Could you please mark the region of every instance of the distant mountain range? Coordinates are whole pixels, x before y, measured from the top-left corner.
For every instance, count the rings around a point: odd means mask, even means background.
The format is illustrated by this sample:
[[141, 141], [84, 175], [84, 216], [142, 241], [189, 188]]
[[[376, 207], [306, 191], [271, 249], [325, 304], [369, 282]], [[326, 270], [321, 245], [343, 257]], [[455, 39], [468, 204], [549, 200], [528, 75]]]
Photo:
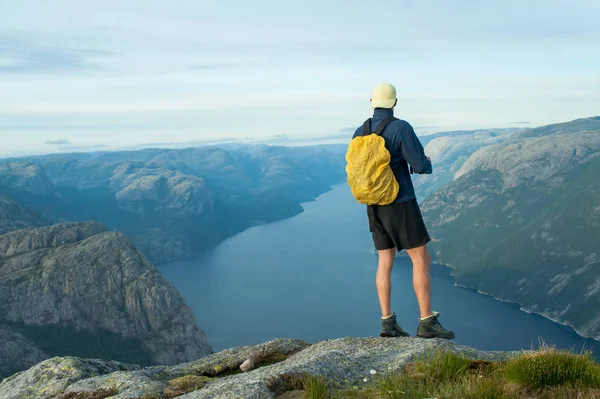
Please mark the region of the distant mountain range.
[[[56, 222], [93, 220], [127, 234], [153, 262], [162, 262], [178, 259], [209, 248], [246, 228], [292, 216], [302, 211], [301, 202], [310, 201], [344, 179], [344, 145], [304, 147], [275, 147], [263, 145], [232, 145], [217, 147], [188, 148], [179, 150], [153, 149], [139, 151], [81, 154], [59, 154], [4, 160], [0, 166], [0, 231], [9, 231], [17, 227], [34, 226]], [[1, 218], [7, 211], [16, 217]]]
[[[452, 265], [458, 283], [522, 305], [526, 310], [537, 312], [562, 323], [575, 327], [580, 334], [600, 340], [600, 116], [516, 132], [501, 139], [499, 143], [484, 146], [476, 151], [459, 167], [450, 183], [440, 188], [422, 202], [422, 210], [434, 241], [431, 246], [436, 261]], [[427, 147], [428, 152], [435, 142], [431, 141]]]
[[426, 150], [426, 154], [434, 161], [434, 173], [429, 175], [413, 175], [413, 182], [418, 198], [423, 199], [453, 180], [455, 174], [474, 152], [481, 148], [507, 140], [512, 135], [525, 130], [520, 128], [507, 128], [503, 129], [483, 129], [471, 131], [457, 131], [443, 132], [429, 135], [419, 138]]

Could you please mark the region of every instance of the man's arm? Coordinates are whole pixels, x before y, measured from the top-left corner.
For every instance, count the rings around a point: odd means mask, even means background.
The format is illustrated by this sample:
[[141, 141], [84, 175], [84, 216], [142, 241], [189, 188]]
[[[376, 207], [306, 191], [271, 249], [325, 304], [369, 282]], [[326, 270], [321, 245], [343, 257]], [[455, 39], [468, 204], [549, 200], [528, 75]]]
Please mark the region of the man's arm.
[[412, 171], [418, 174], [432, 174], [432, 164], [430, 159], [425, 155], [423, 147], [415, 133], [411, 125], [407, 122], [404, 126], [400, 134], [401, 138], [401, 150], [403, 156], [410, 166]]

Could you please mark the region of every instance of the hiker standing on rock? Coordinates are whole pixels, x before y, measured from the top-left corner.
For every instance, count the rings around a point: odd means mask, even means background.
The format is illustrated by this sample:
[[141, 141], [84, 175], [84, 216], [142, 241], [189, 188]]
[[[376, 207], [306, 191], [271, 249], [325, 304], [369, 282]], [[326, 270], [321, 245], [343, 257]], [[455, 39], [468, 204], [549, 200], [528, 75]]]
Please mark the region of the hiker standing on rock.
[[410, 174], [432, 174], [431, 158], [425, 156], [423, 147], [410, 124], [394, 117], [394, 108], [397, 103], [395, 86], [384, 82], [374, 88], [370, 103], [375, 112], [355, 133], [346, 154], [348, 182], [355, 198], [367, 206], [368, 221], [374, 244], [378, 252], [378, 266], [376, 283], [382, 315], [380, 336], [385, 337], [397, 337], [410, 336], [396, 323], [396, 314], [391, 311], [390, 303], [391, 293], [391, 277], [396, 251], [406, 250], [413, 264], [413, 284], [420, 308], [420, 316], [417, 337], [454, 339], [455, 333], [446, 329], [439, 323], [439, 313], [431, 311], [430, 257], [426, 244], [431, 240], [420, 212]]

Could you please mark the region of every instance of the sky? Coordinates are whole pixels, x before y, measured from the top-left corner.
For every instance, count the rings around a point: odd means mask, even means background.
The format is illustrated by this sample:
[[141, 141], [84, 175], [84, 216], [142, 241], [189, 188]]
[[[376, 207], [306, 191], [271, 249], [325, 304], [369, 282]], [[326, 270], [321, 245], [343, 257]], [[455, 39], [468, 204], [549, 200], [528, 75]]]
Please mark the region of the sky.
[[600, 1], [506, 0], [499, 2], [460, 0], [404, 1], [398, 0], [305, 0], [291, 3], [279, 0], [170, 0], [129, 1], [125, 0], [0, 0], [0, 155], [167, 145], [225, 140], [263, 141], [299, 138], [305, 141], [343, 140], [372, 113], [369, 104], [371, 89], [383, 80], [396, 85], [398, 96], [397, 117], [408, 120], [419, 134], [458, 129], [537, 126], [600, 114]]

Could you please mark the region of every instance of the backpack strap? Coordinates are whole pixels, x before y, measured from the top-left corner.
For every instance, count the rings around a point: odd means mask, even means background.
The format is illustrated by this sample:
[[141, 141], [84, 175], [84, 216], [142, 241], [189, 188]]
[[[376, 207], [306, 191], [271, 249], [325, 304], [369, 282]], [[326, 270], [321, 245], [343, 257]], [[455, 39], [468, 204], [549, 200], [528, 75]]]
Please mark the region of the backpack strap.
[[[386, 127], [392, 122], [398, 118], [396, 118], [392, 116], [388, 116], [390, 117], [386, 117], [383, 121], [381, 121], [377, 128], [374, 134], [381, 135]], [[371, 118], [368, 118], [363, 124], [363, 135], [368, 135], [372, 133], [371, 130]]]
[[363, 135], [367, 135], [371, 134], [371, 118], [368, 118], [363, 124]]
[[379, 123], [375, 132], [377, 135], [381, 135], [386, 127], [392, 122], [395, 120], [396, 120], [396, 118], [392, 116], [389, 116]]

